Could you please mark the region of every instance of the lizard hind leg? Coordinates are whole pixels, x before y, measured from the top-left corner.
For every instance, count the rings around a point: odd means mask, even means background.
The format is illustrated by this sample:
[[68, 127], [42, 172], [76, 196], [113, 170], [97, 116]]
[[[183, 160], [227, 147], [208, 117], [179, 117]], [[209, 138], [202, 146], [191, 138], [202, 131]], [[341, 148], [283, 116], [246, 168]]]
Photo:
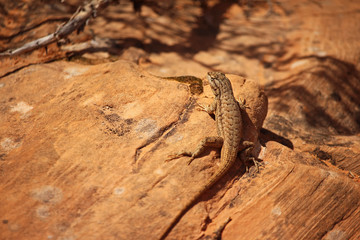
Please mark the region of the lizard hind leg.
[[[256, 173], [259, 173], [260, 172], [259, 167], [260, 163], [261, 164], [255, 157], [251, 156], [252, 157], [249, 157], [245, 160], [250, 161], [252, 161], [253, 162], [255, 167], [256, 167]], [[250, 175], [250, 171], [248, 165], [246, 165], [246, 173], [247, 171]]]
[[246, 172], [250, 172], [248, 164], [245, 164], [251, 160], [256, 168], [256, 172], [258, 173], [260, 172], [259, 167], [260, 163], [257, 158], [252, 155], [253, 153], [252, 154], [254, 147], [254, 143], [247, 141], [245, 141], [241, 144], [243, 144], [244, 148], [242, 151], [240, 156], [246, 167]]
[[165, 161], [170, 161], [177, 158], [184, 156], [190, 156], [190, 158], [188, 161], [188, 165], [196, 158], [198, 158], [206, 149], [211, 147], [214, 148], [221, 148], [223, 144], [224, 141], [222, 137], [216, 136], [212, 136], [210, 137], [206, 137], [203, 139], [201, 141], [193, 152], [187, 151], [183, 151], [173, 155], [170, 155], [168, 160]]

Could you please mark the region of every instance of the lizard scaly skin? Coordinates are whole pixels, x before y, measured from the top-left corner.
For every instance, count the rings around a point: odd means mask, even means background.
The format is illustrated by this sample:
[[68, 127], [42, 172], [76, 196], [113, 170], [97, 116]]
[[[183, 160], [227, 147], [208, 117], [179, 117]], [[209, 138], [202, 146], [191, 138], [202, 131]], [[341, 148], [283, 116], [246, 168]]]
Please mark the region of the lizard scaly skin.
[[241, 112], [242, 105], [241, 107], [234, 97], [232, 87], [230, 81], [223, 73], [215, 72], [209, 72], [207, 76], [208, 81], [215, 96], [214, 102], [208, 107], [202, 107], [207, 113], [215, 113], [215, 117], [217, 128], [218, 136], [214, 137], [207, 137], [202, 141], [194, 152], [184, 152], [177, 155], [174, 158], [186, 155], [191, 157], [190, 162], [202, 153], [205, 148], [209, 146], [214, 147], [222, 147], [221, 152], [220, 166], [218, 170], [208, 181], [188, 202], [175, 217], [160, 238], [164, 240], [186, 212], [197, 202], [199, 197], [225, 175], [232, 166], [236, 160], [238, 151], [241, 150], [241, 142], [243, 131], [243, 126]]

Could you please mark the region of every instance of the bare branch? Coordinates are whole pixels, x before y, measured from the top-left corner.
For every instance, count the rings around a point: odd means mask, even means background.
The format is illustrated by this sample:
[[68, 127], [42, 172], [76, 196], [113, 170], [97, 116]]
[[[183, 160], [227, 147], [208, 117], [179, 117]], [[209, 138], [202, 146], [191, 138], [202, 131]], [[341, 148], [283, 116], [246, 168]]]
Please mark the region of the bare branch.
[[59, 26], [55, 33], [50, 34], [46, 36], [27, 43], [20, 47], [15, 49], [10, 49], [4, 52], [0, 53], [0, 56], [12, 56], [20, 54], [26, 52], [31, 51], [38, 48], [46, 46], [61, 39], [63, 39], [75, 30], [79, 32], [83, 29], [87, 22], [91, 17], [95, 18], [98, 10], [105, 7], [112, 2], [116, 0], [92, 0], [86, 4], [82, 7], [79, 7], [77, 11], [73, 15], [68, 22]]

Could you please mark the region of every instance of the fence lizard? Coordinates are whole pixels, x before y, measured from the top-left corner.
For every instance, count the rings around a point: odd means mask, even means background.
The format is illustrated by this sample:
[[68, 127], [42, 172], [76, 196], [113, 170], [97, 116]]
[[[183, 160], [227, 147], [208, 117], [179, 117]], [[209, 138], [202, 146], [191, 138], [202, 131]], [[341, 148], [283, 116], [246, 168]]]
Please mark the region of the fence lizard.
[[222, 147], [221, 152], [220, 166], [217, 171], [208, 181], [188, 202], [174, 218], [165, 232], [161, 235], [160, 239], [165, 239], [186, 212], [197, 202], [199, 197], [216, 183], [220, 179], [224, 176], [234, 163], [237, 157], [238, 152], [242, 150], [246, 151], [251, 148], [253, 144], [249, 142], [242, 141], [243, 129], [243, 122], [241, 113], [241, 109], [245, 109], [245, 105], [240, 101], [240, 104], [234, 97], [232, 87], [230, 81], [223, 73], [217, 72], [210, 72], [206, 75], [215, 96], [214, 102], [209, 106], [199, 106], [209, 114], [214, 113], [217, 127], [218, 136], [207, 137], [202, 140], [194, 152], [189, 152], [185, 151], [172, 156], [169, 160], [183, 156], [189, 156], [191, 157], [188, 164], [197, 157], [208, 147]]

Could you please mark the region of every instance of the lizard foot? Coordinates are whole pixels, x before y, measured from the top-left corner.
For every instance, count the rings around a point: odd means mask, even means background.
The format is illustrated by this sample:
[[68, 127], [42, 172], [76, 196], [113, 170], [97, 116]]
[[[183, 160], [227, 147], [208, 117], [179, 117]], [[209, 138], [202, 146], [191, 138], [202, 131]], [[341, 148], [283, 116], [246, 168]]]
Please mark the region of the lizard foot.
[[192, 156], [192, 153], [190, 152], [184, 152], [186, 151], [176, 154], [168, 155], [168, 157], [165, 161], [165, 162], [169, 162], [178, 158], [185, 156]]
[[246, 104], [246, 100], [241, 99], [241, 98], [240, 96], [238, 100], [239, 104], [239, 105], [242, 110], [246, 110], [246, 108], [250, 109], [250, 107]]
[[195, 156], [190, 152], [182, 152], [182, 153], [170, 155], [168, 155], [168, 159], [165, 160], [165, 162], [169, 162], [175, 159], [185, 156], [190, 156], [190, 158], [187, 162], [187, 165], [190, 165], [191, 163], [195, 158]]
[[200, 111], [203, 111], [209, 113], [210, 111], [210, 106], [202, 104], [196, 103], [197, 107], [196, 109]]
[[[262, 163], [254, 157], [248, 157], [246, 161], [251, 161], [253, 162], [256, 169], [256, 173], [259, 173], [260, 172], [259, 167], [260, 165], [261, 167]], [[246, 173], [247, 171], [250, 175], [250, 170], [248, 165], [246, 164], [245, 163], [246, 167]]]
[[187, 161], [187, 165], [190, 165], [191, 163], [195, 158], [194, 156], [190, 156], [192, 157]]

